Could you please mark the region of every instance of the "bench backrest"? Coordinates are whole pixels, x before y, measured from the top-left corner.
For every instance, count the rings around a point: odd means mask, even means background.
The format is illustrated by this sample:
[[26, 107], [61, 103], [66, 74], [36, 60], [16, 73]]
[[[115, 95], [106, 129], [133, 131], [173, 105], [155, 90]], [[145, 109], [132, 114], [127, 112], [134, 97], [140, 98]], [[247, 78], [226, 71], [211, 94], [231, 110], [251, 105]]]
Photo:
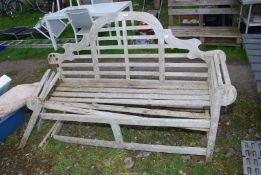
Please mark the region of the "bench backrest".
[[[201, 80], [205, 81], [208, 75], [208, 65], [204, 60], [204, 53], [197, 48], [201, 43], [198, 39], [181, 40], [174, 37], [169, 29], [164, 29], [158, 20], [153, 16], [144, 12], [122, 12], [101, 17], [95, 21], [89, 34], [83, 37], [82, 41], [78, 43], [64, 45], [65, 50], [65, 54], [49, 54], [49, 62], [52, 64], [58, 64], [58, 71], [60, 71], [64, 81], [71, 81], [102, 80], [122, 80], [131, 81], [140, 80], [161, 81], [184, 80]], [[141, 32], [149, 34], [150, 35], [140, 35]], [[142, 22], [148, 25], [140, 25], [140, 22]], [[116, 24], [107, 25], [116, 21]]]

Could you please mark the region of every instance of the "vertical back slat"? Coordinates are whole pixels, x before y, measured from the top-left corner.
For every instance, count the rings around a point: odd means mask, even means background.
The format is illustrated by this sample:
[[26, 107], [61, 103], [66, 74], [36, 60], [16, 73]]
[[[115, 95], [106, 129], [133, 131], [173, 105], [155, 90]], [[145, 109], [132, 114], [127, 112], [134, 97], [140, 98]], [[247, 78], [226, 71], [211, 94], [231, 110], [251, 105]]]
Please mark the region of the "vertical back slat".
[[159, 55], [159, 79], [160, 81], [164, 81], [165, 79], [165, 59], [164, 55], [165, 55], [164, 38], [159, 38], [158, 41], [159, 51], [158, 49]]
[[126, 22], [124, 19], [122, 22], [123, 32], [123, 36], [124, 52], [125, 63], [126, 79], [129, 80], [130, 80], [130, 72], [129, 63], [128, 48], [127, 33], [126, 26]]
[[98, 60], [97, 49], [96, 42], [94, 39], [90, 44], [91, 51], [92, 57], [93, 66], [94, 76], [95, 79], [100, 79], [99, 69], [98, 64]]

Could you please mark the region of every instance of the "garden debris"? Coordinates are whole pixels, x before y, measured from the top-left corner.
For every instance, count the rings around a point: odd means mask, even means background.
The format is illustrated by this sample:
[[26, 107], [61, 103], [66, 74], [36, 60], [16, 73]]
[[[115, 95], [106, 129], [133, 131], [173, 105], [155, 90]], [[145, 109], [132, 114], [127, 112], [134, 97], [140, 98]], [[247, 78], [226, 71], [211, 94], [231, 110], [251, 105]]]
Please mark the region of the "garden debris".
[[99, 170], [96, 165], [92, 165], [91, 168], [93, 174], [96, 175], [100, 175], [101, 174]]
[[168, 141], [170, 141], [172, 139], [172, 135], [170, 133], [166, 133], [165, 135], [164, 133], [164, 138]]
[[185, 155], [187, 156], [182, 156], [182, 158], [184, 163], [189, 161], [193, 158], [189, 155]]
[[140, 151], [138, 155], [137, 154], [136, 158], [143, 158], [148, 157], [151, 153], [152, 152], [144, 151]]
[[230, 158], [231, 157], [236, 153], [234, 149], [232, 148], [228, 148], [225, 155], [225, 158]]
[[188, 175], [186, 173], [181, 170], [179, 170], [179, 174], [182, 175]]
[[106, 159], [105, 159], [101, 162], [106, 166], [110, 166], [111, 164], [110, 160]]
[[134, 166], [134, 162], [131, 157], [128, 157], [124, 160], [125, 168], [130, 169]]
[[96, 137], [96, 133], [97, 132], [93, 131], [88, 134], [88, 138], [93, 139], [97, 138]]

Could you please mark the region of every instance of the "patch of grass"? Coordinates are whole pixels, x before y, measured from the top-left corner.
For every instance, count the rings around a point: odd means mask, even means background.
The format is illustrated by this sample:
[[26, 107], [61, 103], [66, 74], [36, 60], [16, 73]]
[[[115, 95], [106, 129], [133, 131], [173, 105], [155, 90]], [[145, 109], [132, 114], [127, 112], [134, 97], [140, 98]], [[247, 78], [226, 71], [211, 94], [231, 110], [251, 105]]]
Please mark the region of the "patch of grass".
[[0, 26], [0, 30], [4, 30], [12, 27], [23, 26], [33, 27], [39, 19], [41, 17], [43, 17], [43, 13], [37, 12], [38, 11], [33, 11], [31, 12], [23, 13], [22, 15], [14, 19], [11, 18], [11, 17], [3, 15], [0, 15], [1, 21]]
[[240, 47], [226, 46], [201, 46], [200, 49], [204, 51], [215, 50], [220, 50], [224, 51], [226, 55], [229, 60], [247, 60], [247, 55], [244, 49]]
[[[26, 48], [16, 49], [8, 48], [1, 52], [0, 53], [0, 61], [7, 61], [5, 60], [14, 61], [23, 59], [40, 58], [47, 58], [48, 54], [55, 51], [52, 49], [32, 49]], [[62, 52], [62, 49], [57, 49], [59, 50], [55, 52]]]

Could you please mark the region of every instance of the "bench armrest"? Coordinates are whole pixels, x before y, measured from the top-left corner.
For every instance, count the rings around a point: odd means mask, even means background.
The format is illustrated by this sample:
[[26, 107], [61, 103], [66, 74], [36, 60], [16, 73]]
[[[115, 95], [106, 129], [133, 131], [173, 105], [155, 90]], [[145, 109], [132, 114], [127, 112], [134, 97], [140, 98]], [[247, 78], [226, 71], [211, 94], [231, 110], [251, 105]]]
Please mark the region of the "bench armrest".
[[211, 97], [216, 96], [218, 96], [221, 100], [221, 104], [222, 106], [226, 106], [232, 103], [236, 100], [237, 94], [237, 92], [235, 88], [231, 83], [226, 63], [226, 56], [224, 52], [220, 50], [215, 50], [217, 51], [213, 51], [207, 52], [207, 55], [210, 56], [209, 63], [209, 80], [208, 78], [210, 89], [210, 93]]
[[49, 93], [55, 85], [60, 77], [60, 73], [59, 72], [57, 73], [54, 72], [49, 69], [45, 72], [45, 73], [40, 82], [36, 90], [32, 96], [27, 102], [27, 107], [32, 110], [34, 111], [37, 107], [38, 106], [42, 104], [42, 103], [46, 98]]

